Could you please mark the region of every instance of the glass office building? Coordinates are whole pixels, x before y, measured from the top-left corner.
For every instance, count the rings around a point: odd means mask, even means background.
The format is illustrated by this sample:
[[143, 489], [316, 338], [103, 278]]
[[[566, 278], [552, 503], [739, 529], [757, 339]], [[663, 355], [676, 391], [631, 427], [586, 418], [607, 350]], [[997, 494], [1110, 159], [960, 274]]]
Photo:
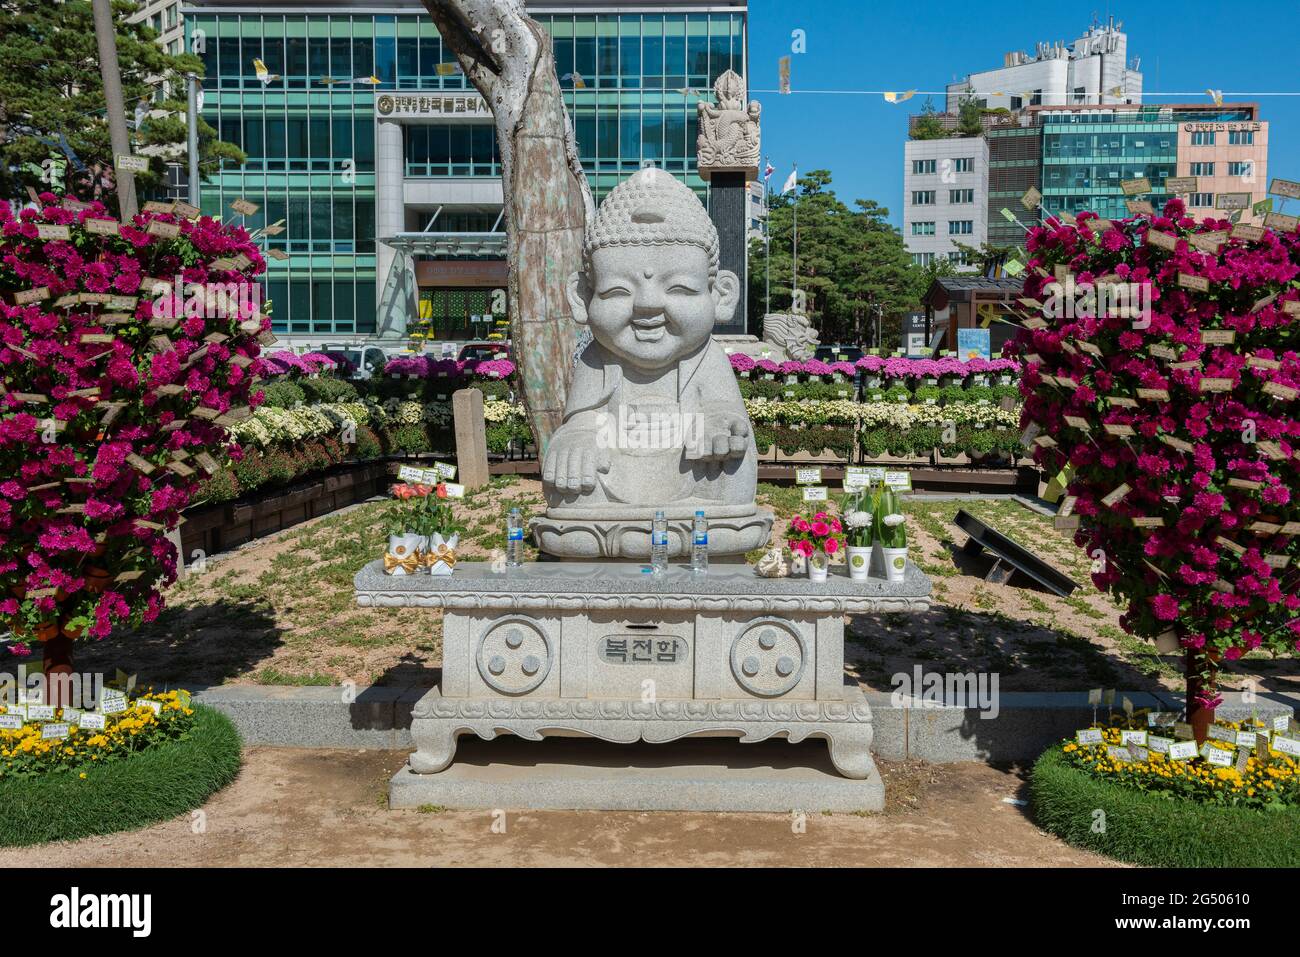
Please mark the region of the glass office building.
[[1153, 191], [1147, 198], [1159, 209], [1167, 199], [1164, 180], [1177, 174], [1177, 122], [1171, 111], [1149, 107], [1118, 113], [1112, 110], [1044, 111], [1042, 115], [1042, 177], [1043, 209], [1050, 213], [1088, 209], [1105, 218], [1116, 219], [1127, 217], [1126, 197], [1121, 187], [1122, 180], [1149, 178]]
[[[329, 2], [194, 0], [184, 9], [187, 38], [205, 61], [203, 117], [249, 156], [244, 165], [229, 163], [201, 190], [204, 213], [229, 215], [230, 202], [241, 197], [262, 207], [246, 224], [253, 228], [284, 221], [284, 231], [264, 241], [288, 257], [268, 260], [267, 290], [276, 331], [302, 344], [378, 336], [403, 338], [420, 318], [434, 340], [480, 338], [493, 324], [494, 291], [505, 287], [505, 245], [499, 153], [491, 113], [455, 64], [419, 0]], [[554, 38], [557, 66], [581, 156], [597, 201], [622, 179], [649, 163], [671, 172], [706, 197], [707, 187], [695, 168], [696, 104], [725, 69], [746, 73], [747, 16], [745, 2], [599, 3], [573, 0], [566, 4], [529, 3], [529, 11]]]

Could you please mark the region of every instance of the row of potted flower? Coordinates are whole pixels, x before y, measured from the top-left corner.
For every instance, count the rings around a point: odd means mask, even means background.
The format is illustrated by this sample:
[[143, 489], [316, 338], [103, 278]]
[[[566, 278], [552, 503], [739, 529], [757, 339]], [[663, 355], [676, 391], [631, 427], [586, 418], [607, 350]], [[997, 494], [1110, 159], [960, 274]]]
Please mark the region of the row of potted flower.
[[495, 380], [508, 379], [515, 373], [515, 365], [511, 360], [503, 358], [480, 360], [461, 360], [437, 358], [421, 355], [397, 357], [388, 361], [384, 369], [385, 376], [426, 379], [435, 378], [461, 378]]
[[289, 350], [277, 350], [262, 357], [266, 363], [266, 376], [310, 376], [333, 372], [345, 373], [350, 371], [348, 361], [340, 356], [331, 356], [323, 353], [313, 352], [299, 354]]
[[947, 406], [892, 403], [866, 404], [843, 400], [790, 402], [751, 398], [744, 403], [752, 423], [801, 424], [805, 426], [862, 424], [867, 427], [884, 425], [899, 431], [922, 425], [977, 424], [986, 427], [1018, 427], [1019, 409], [1009, 410], [987, 404], [970, 403]]
[[838, 375], [848, 377], [859, 375], [878, 376], [884, 379], [939, 379], [947, 377], [957, 380], [979, 377], [1012, 377], [1019, 374], [1020, 363], [1012, 359], [975, 359], [963, 360], [951, 357], [936, 359], [920, 359], [897, 356], [887, 357], [867, 355], [854, 362], [843, 360], [828, 363], [818, 359], [778, 361], [766, 358], [756, 358], [742, 353], [733, 353], [728, 356], [733, 369], [738, 375], [750, 377], [768, 375], [825, 377]]

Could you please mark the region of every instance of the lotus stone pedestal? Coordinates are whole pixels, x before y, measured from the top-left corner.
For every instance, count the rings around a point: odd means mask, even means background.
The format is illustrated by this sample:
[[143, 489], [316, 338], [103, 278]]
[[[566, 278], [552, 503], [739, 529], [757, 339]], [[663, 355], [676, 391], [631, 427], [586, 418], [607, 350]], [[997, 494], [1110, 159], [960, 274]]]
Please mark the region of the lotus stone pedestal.
[[[460, 563], [451, 577], [389, 577], [375, 561], [355, 578], [357, 604], [369, 607], [438, 607], [444, 609], [442, 683], [417, 703], [411, 726], [417, 749], [399, 778], [408, 804], [413, 779], [435, 780], [454, 760], [458, 736], [471, 733], [488, 741], [506, 732], [524, 739], [589, 736], [611, 742], [669, 742], [688, 737], [736, 737], [743, 741], [824, 739], [855, 810], [883, 807], [883, 786], [871, 755], [872, 713], [858, 686], [844, 680], [843, 615], [854, 612], [922, 610], [929, 606], [930, 580], [910, 564], [904, 582], [852, 581], [839, 569], [823, 584], [797, 578], [762, 579], [746, 566], [717, 566], [699, 578], [680, 565], [656, 576], [640, 565], [611, 563], [542, 563], [496, 572], [484, 563]], [[571, 793], [558, 806], [644, 807], [653, 805]], [[781, 793], [773, 810], [800, 806]]]

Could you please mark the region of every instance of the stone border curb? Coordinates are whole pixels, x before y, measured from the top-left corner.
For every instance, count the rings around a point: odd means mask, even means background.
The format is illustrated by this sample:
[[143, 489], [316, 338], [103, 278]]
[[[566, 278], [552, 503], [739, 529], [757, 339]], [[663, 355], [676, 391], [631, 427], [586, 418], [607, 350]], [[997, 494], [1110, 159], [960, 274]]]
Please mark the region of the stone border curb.
[[[1087, 704], [1087, 691], [1073, 692], [1010, 692], [1001, 694], [997, 718], [982, 718], [978, 709], [957, 707], [896, 707], [887, 693], [867, 693], [875, 729], [872, 753], [889, 760], [918, 759], [933, 763], [1025, 761], [1035, 759], [1044, 749], [1092, 722], [1093, 709]], [[308, 748], [414, 749], [410, 729], [413, 709], [429, 688], [357, 687], [353, 695], [344, 686], [296, 687], [231, 685], [195, 690], [195, 699], [229, 716], [248, 745]], [[1261, 716], [1300, 709], [1300, 695], [1260, 694], [1255, 705], [1241, 703], [1241, 693], [1230, 693], [1217, 714], [1233, 721], [1257, 713]], [[1136, 708], [1181, 709], [1181, 695], [1117, 691], [1116, 705], [1128, 696]]]

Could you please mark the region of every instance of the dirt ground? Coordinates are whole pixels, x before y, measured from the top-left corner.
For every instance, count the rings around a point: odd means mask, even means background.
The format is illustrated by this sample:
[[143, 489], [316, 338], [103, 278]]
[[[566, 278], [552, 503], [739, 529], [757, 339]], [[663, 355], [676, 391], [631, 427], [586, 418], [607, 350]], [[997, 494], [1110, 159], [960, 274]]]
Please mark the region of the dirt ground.
[[[910, 673], [916, 663], [930, 670], [998, 672], [1002, 691], [1076, 690], [1101, 686], [1126, 690], [1181, 690], [1181, 660], [1157, 655], [1150, 645], [1126, 635], [1118, 625], [1120, 609], [1089, 582], [1089, 559], [1067, 538], [1053, 530], [1051, 520], [1011, 500], [909, 501], [911, 556], [933, 580], [934, 607], [926, 614], [851, 615], [847, 624], [846, 666], [867, 689], [889, 691], [893, 674]], [[168, 609], [150, 626], [77, 649], [79, 670], [138, 673], [141, 684], [198, 687], [228, 683], [279, 685], [333, 685], [349, 679], [358, 683], [422, 688], [434, 684], [441, 657], [441, 612], [428, 609], [360, 609], [353, 601], [352, 577], [361, 566], [383, 553], [382, 502], [373, 502], [318, 519], [206, 561], [168, 594]], [[984, 582], [987, 561], [960, 553], [966, 537], [950, 523], [960, 507], [988, 522], [1071, 576], [1080, 586], [1068, 599], [1052, 595], [1016, 577], [1005, 585]], [[466, 560], [484, 560], [503, 553], [505, 513], [513, 506], [535, 515], [543, 508], [539, 482], [506, 475], [468, 496], [457, 508], [467, 527], [460, 547]], [[1300, 661], [1294, 657], [1274, 660], [1257, 653], [1230, 665], [1221, 682], [1226, 690], [1254, 681], [1260, 691], [1300, 691]], [[758, 500], [778, 513], [774, 539], [779, 541], [789, 517], [803, 508], [797, 488], [762, 485]]]
[[1004, 802], [1025, 798], [1019, 774], [978, 764], [940, 766], [879, 761], [886, 782], [887, 808], [882, 815], [808, 813], [802, 833], [797, 833], [792, 815], [611, 812], [505, 812], [505, 833], [493, 833], [491, 812], [431, 809], [392, 811], [386, 807], [387, 780], [406, 760], [406, 752], [251, 748], [238, 779], [204, 805], [204, 831], [197, 834], [189, 814], [140, 831], [44, 846], [37, 856], [24, 849], [0, 850], [0, 867], [41, 865], [54, 867], [247, 866], [940, 866], [944, 867], [1115, 866], [1111, 861], [1070, 847], [1033, 827], [1023, 807]]

